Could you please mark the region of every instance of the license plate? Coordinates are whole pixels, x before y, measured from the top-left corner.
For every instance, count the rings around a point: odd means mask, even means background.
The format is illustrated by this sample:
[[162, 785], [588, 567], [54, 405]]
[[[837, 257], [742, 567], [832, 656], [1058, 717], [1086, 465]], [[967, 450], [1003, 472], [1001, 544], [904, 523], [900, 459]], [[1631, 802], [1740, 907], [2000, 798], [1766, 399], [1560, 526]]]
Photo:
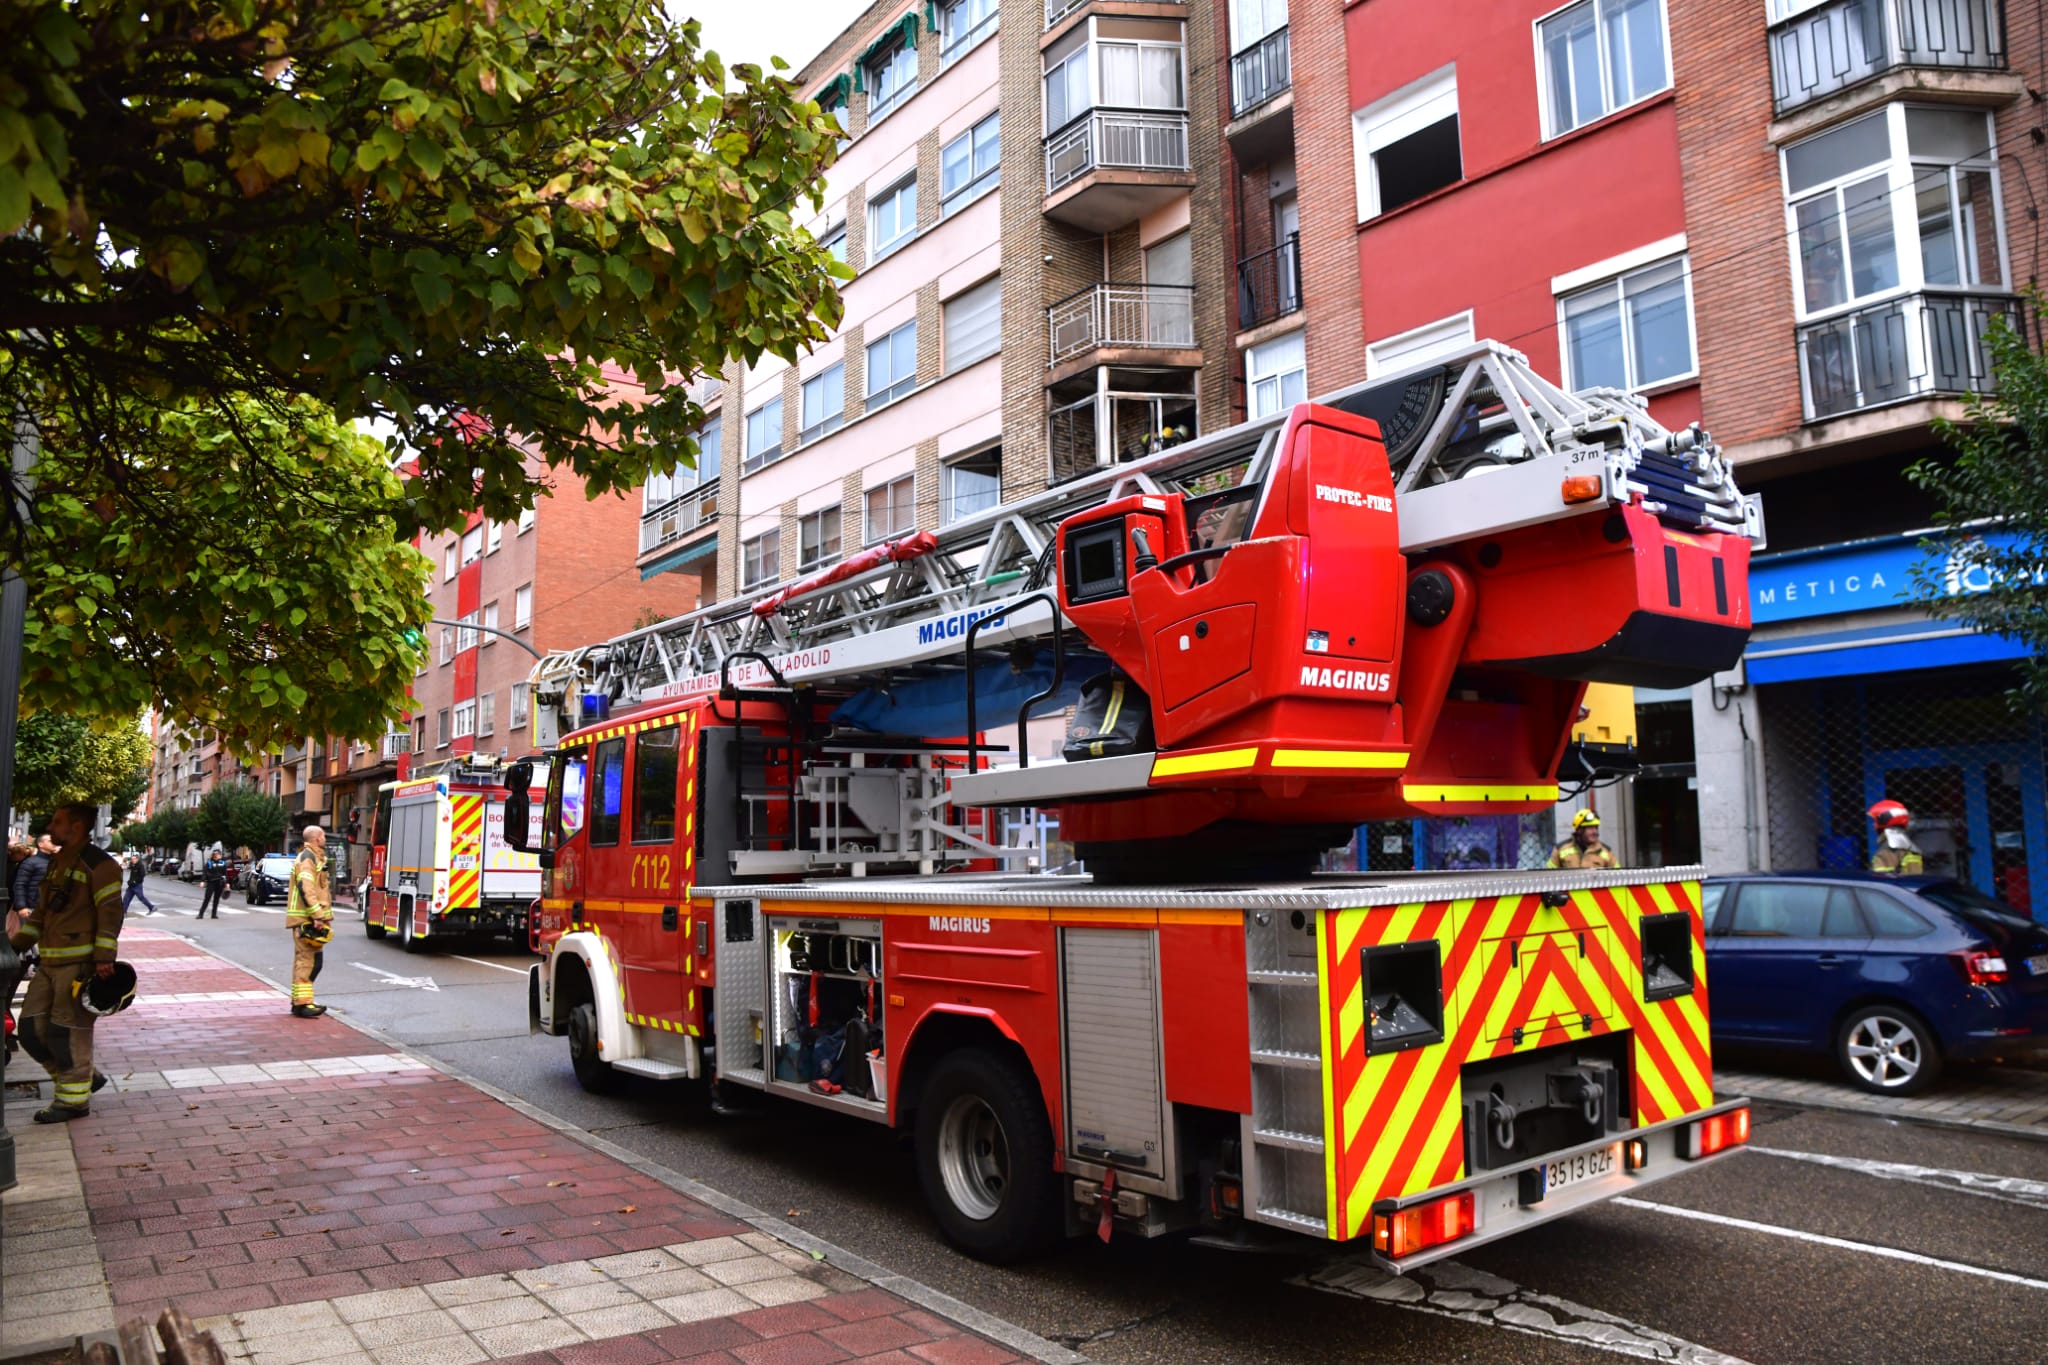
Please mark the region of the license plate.
[[1553, 1191], [1606, 1175], [1614, 1169], [1618, 1157], [1619, 1143], [1607, 1147], [1546, 1163], [1544, 1167], [1546, 1191]]
[[2031, 974], [2038, 976], [2048, 976], [2048, 954], [2027, 958], [2026, 964]]

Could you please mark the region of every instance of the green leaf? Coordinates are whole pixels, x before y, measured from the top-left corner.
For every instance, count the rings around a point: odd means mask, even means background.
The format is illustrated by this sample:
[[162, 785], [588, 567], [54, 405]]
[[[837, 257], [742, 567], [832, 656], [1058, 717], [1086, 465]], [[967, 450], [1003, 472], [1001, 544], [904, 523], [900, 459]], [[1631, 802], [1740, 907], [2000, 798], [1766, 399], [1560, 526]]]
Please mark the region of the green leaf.
[[430, 181], [439, 179], [446, 163], [446, 153], [440, 145], [427, 137], [415, 135], [408, 140], [407, 147], [409, 156]]

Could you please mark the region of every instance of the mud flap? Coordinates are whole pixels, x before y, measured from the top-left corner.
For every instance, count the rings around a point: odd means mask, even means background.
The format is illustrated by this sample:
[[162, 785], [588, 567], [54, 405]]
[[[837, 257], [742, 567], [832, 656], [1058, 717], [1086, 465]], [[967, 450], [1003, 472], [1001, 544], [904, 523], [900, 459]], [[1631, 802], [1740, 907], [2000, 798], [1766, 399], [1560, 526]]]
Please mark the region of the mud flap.
[[543, 1033], [540, 1008], [540, 978], [541, 964], [533, 964], [529, 969], [528, 977], [529, 1035]]

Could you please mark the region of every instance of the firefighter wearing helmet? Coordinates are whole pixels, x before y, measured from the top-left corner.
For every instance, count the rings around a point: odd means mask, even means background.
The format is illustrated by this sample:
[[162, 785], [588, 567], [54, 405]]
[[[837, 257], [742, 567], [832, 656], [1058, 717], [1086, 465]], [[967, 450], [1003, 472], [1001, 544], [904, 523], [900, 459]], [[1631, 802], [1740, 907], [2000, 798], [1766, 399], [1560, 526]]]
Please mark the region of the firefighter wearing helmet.
[[1869, 808], [1868, 815], [1875, 827], [1877, 846], [1869, 863], [1872, 873], [1888, 876], [1920, 875], [1924, 870], [1922, 855], [1907, 831], [1911, 821], [1910, 811], [1900, 802], [1886, 798]]
[[1549, 858], [1547, 866], [1553, 869], [1610, 869], [1619, 865], [1613, 851], [1600, 840], [1600, 821], [1597, 813], [1588, 808], [1579, 810], [1572, 819], [1573, 837], [1558, 845]]
[[90, 1095], [106, 1082], [93, 1066], [93, 1026], [99, 1016], [121, 1006], [108, 1002], [106, 993], [133, 998], [134, 972], [115, 959], [123, 919], [121, 870], [115, 860], [89, 840], [99, 813], [92, 805], [59, 806], [49, 821], [49, 834], [59, 849], [44, 879], [35, 912], [10, 939], [17, 951], [37, 949], [37, 964], [22, 1005], [18, 1033], [23, 1049], [48, 1071], [54, 1084], [54, 1103], [34, 1114], [36, 1123], [60, 1123], [87, 1115]]
[[314, 1002], [314, 983], [324, 961], [324, 947], [332, 935], [332, 909], [324, 829], [315, 823], [302, 830], [303, 843], [292, 873], [287, 906], [287, 924], [293, 940], [293, 964], [290, 1014], [302, 1018], [316, 1018], [325, 1013], [325, 1007]]

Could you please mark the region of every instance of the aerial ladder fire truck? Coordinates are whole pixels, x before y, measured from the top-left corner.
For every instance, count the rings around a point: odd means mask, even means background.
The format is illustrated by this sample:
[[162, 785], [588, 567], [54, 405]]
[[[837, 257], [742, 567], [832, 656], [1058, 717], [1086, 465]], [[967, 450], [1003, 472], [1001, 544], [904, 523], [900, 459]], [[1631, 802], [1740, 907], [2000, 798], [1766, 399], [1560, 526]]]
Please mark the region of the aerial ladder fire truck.
[[[1369, 819], [1543, 812], [1559, 799], [1559, 764], [1588, 683], [1683, 686], [1734, 664], [1748, 635], [1747, 564], [1762, 518], [1704, 432], [1663, 430], [1629, 394], [1562, 392], [1506, 347], [1483, 341], [1458, 355], [1135, 459], [660, 625], [542, 661], [533, 674], [547, 752], [504, 780], [513, 809], [545, 776], [530, 1022], [566, 1040], [578, 1080], [597, 1091], [632, 1075], [763, 1091], [910, 1132], [922, 1188], [945, 1235], [973, 1255], [1005, 1261], [1073, 1232], [1190, 1233], [1237, 1246], [1284, 1231], [1366, 1247], [1388, 1268], [1415, 1266], [1664, 1178], [1747, 1140], [1748, 1109], [1713, 1092], [1697, 868], [1318, 875], [1317, 856]], [[1054, 811], [1088, 876], [1021, 875], [1001, 817], [1018, 807]], [[1032, 757], [1032, 715], [1067, 716], [1062, 762]]]

